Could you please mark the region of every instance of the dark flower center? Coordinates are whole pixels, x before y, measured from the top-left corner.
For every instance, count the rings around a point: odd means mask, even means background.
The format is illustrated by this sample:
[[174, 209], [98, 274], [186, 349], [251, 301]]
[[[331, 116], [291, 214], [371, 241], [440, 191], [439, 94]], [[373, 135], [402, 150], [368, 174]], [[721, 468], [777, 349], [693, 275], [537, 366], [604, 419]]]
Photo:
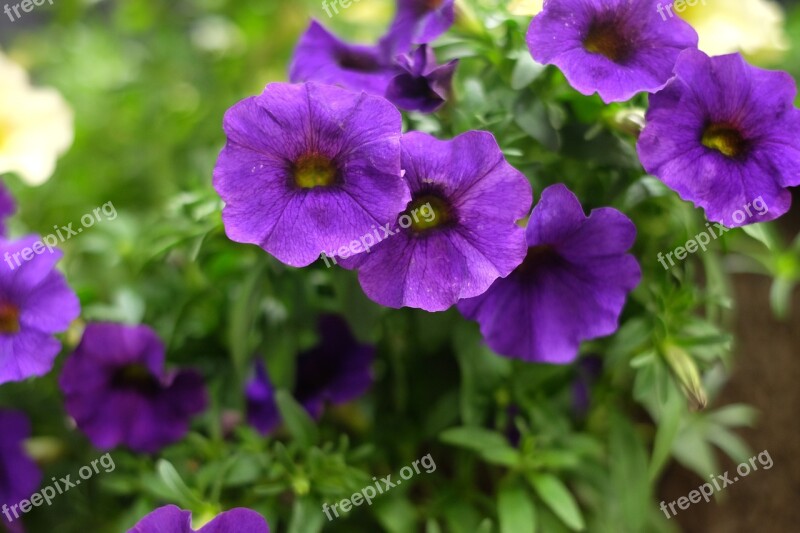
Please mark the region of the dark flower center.
[[0, 333], [7, 334], [11, 334], [19, 332], [20, 328], [19, 319], [19, 310], [15, 305], [8, 303], [0, 303]]
[[132, 390], [147, 395], [151, 395], [160, 389], [160, 384], [158, 380], [145, 365], [136, 363], [127, 365], [120, 368], [115, 372], [112, 378], [112, 386], [116, 388]]
[[298, 186], [305, 189], [309, 189], [321, 186], [323, 187], [333, 185], [337, 180], [338, 172], [335, 164], [328, 158], [319, 154], [312, 153], [301, 156], [295, 163], [292, 170], [295, 183]]
[[423, 4], [426, 10], [429, 11], [434, 11], [440, 7], [444, 2], [444, 0], [423, 0]]
[[380, 71], [381, 65], [375, 56], [367, 52], [358, 50], [342, 50], [337, 53], [336, 57], [338, 65], [343, 68], [348, 70], [367, 73]]
[[542, 268], [557, 263], [561, 260], [555, 248], [551, 245], [537, 245], [529, 248], [526, 256], [523, 262], [517, 269], [518, 274], [524, 277], [528, 277], [534, 274]]
[[709, 149], [715, 150], [730, 158], [735, 158], [740, 156], [746, 151], [748, 144], [738, 128], [726, 123], [710, 124], [704, 131], [702, 137], [702, 144]]
[[583, 45], [586, 50], [592, 53], [600, 54], [616, 63], [620, 63], [625, 61], [630, 56], [632, 51], [630, 42], [621, 32], [618, 24], [613, 21], [595, 21], [591, 25], [587, 34], [583, 41]]
[[455, 220], [455, 214], [453, 209], [449, 202], [440, 195], [436, 193], [426, 193], [413, 198], [403, 214], [408, 216], [411, 220], [410, 229], [415, 233], [419, 233], [447, 225]]

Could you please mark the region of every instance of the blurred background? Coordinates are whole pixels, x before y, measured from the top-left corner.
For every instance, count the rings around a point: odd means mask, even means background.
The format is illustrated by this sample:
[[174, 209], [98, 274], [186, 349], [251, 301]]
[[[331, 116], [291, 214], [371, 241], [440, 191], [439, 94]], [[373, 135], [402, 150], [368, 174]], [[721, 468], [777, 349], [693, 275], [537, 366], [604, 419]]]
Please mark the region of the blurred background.
[[[75, 142], [50, 181], [38, 188], [28, 187], [15, 177], [5, 180], [22, 207], [10, 230], [15, 234], [29, 232], [49, 233], [53, 224], [78, 220], [83, 214], [112, 200], [120, 218], [66, 244], [69, 253], [64, 266], [70, 282], [84, 301], [93, 302], [84, 309], [84, 319], [100, 316], [139, 322], [145, 314], [145, 300], [153, 315], [170, 316], [157, 311], [179, 306], [177, 294], [155, 294], [145, 275], [147, 263], [178, 241], [219, 229], [216, 198], [210, 184], [213, 164], [222, 145], [221, 119], [226, 109], [241, 98], [259, 92], [267, 82], [285, 80], [288, 62], [296, 40], [313, 16], [352, 41], [372, 41], [383, 32], [393, 13], [393, 1], [363, 0], [330, 19], [319, 2], [304, 0], [173, 0], [165, 3], [148, 0], [55, 0], [12, 22], [0, 13], [0, 46], [3, 52], [29, 71], [36, 85], [57, 87], [75, 114]], [[800, 297], [795, 293], [785, 319], [775, 319], [770, 302], [771, 279], [744, 271], [735, 277], [736, 313], [736, 366], [732, 380], [726, 385], [720, 403], [750, 403], [762, 413], [757, 426], [742, 433], [754, 451], [769, 450], [776, 467], [724, 490], [720, 505], [695, 505], [675, 518], [685, 532], [794, 532], [800, 523], [800, 425], [796, 416], [800, 405]], [[744, 0], [708, 0], [709, 5], [690, 16], [718, 32], [702, 36], [711, 47], [716, 41], [743, 40], [749, 59], [766, 67], [784, 69], [800, 80], [800, 3], [782, 0], [783, 19], [772, 26], [755, 21], [742, 7]], [[674, 501], [702, 483], [696, 475], [674, 465], [669, 468], [659, 489], [663, 500]], [[800, 195], [795, 191], [795, 207], [778, 225], [790, 241], [800, 232]], [[719, 455], [723, 470], [735, 467], [731, 460]]]

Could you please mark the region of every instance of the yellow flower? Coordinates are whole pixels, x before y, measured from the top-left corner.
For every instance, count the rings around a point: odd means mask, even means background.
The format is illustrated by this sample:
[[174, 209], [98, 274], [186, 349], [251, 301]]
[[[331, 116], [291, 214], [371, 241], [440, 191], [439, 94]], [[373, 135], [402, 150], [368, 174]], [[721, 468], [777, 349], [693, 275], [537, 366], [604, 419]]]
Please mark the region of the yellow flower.
[[695, 5], [690, 6], [686, 3], [685, 10], [679, 15], [694, 26], [700, 37], [699, 48], [710, 55], [718, 55], [736, 52], [741, 52], [749, 58], [756, 60], [768, 60], [778, 58], [783, 51], [788, 50], [788, 40], [784, 31], [784, 13], [778, 4], [770, 0], [695, 0]]
[[0, 137], [0, 174], [7, 172], [16, 172], [28, 185], [41, 185], [54, 173], [57, 158], [70, 146], [73, 140], [73, 116], [71, 110], [62, 97], [56, 90], [48, 88], [35, 88], [30, 85], [27, 74], [24, 69], [0, 53]]
[[511, 0], [509, 7], [509, 10], [512, 14], [522, 16], [534, 16], [543, 10], [543, 0]]

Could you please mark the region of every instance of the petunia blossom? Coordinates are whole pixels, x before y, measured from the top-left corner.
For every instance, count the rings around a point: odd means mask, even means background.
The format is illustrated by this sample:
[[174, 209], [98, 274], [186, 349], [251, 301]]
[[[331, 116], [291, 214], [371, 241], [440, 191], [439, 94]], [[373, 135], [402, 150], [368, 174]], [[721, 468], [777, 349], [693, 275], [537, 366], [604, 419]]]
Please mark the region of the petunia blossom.
[[133, 528], [129, 529], [127, 533], [269, 533], [270, 529], [264, 517], [255, 511], [244, 508], [235, 508], [219, 514], [209, 522], [196, 530], [192, 528], [192, 513], [181, 509], [173, 505], [168, 505], [154, 510], [139, 521]]
[[[315, 346], [299, 354], [297, 359], [296, 378], [293, 395], [315, 419], [321, 418], [326, 404], [337, 405], [352, 401], [363, 395], [370, 387], [374, 380], [371, 369], [375, 354], [374, 346], [358, 342], [343, 319], [334, 315], [323, 315], [318, 322], [319, 341]], [[249, 423], [263, 434], [272, 432], [280, 421], [273, 386], [262, 362], [257, 361], [255, 375], [248, 385], [246, 391]]]
[[612, 334], [618, 327], [618, 320], [628, 294], [641, 280], [641, 271], [635, 258], [627, 252], [635, 240], [636, 228], [623, 213], [611, 208], [595, 209], [587, 218], [576, 196], [561, 184], [545, 189], [530, 218], [526, 232], [528, 249], [524, 262], [508, 277], [498, 280], [482, 295], [459, 303], [458, 308], [466, 318], [477, 321], [488, 346], [501, 355], [522, 359], [530, 362], [569, 363], [576, 359], [581, 341]]
[[0, 467], [0, 505], [2, 509], [0, 516], [0, 526], [4, 526], [13, 532], [20, 531], [19, 522], [23, 513], [18, 511], [18, 505], [22, 500], [27, 499], [38, 489], [42, 476], [42, 472], [32, 459], [26, 453], [23, 446], [25, 440], [31, 436], [31, 427], [28, 418], [21, 412], [0, 409]]
[[183, 438], [188, 431], [191, 418], [206, 409], [207, 399], [202, 377], [193, 370], [164, 371], [165, 347], [155, 332], [146, 326], [132, 326], [109, 323], [92, 323], [87, 326], [80, 344], [64, 364], [59, 383], [65, 398], [65, 407], [68, 414], [73, 417], [79, 429], [85, 433], [94, 446], [100, 449], [110, 449], [124, 444], [136, 452], [154, 453]]
[[638, 141], [638, 155], [645, 169], [659, 178], [683, 198], [704, 209], [709, 220], [733, 227], [775, 219], [788, 211], [791, 201], [790, 187], [800, 185], [800, 147], [796, 144], [800, 134], [800, 111], [793, 106], [798, 88], [788, 73], [765, 70], [748, 65], [738, 53], [710, 58], [700, 51], [688, 50], [681, 55], [675, 69], [676, 76], [662, 92], [651, 96], [644, 129]]
[[452, 89], [452, 80], [459, 60], [453, 60], [441, 66], [437, 65], [436, 58], [432, 49], [426, 45], [421, 45], [413, 53], [401, 55], [397, 59], [397, 63], [402, 72], [393, 78], [386, 91], [386, 97], [401, 109], [431, 113], [441, 108], [451, 95]]
[[[348, 268], [357, 268], [362, 288], [371, 299], [384, 306], [396, 308], [407, 306], [432, 311], [444, 311], [461, 299], [479, 296], [498, 278], [505, 277], [523, 261], [526, 249], [524, 231], [515, 223], [528, 214], [532, 200], [532, 189], [526, 177], [507, 163], [493, 135], [487, 132], [470, 131], [445, 142], [422, 132], [412, 132], [402, 137], [403, 168], [413, 196], [398, 220], [394, 235], [382, 241], [370, 251], [341, 262]], [[432, 216], [419, 216], [429, 211]]]
[[408, 52], [414, 44], [426, 44], [433, 41], [449, 29], [455, 21], [455, 0], [397, 0], [397, 10], [393, 21], [386, 35], [381, 41], [381, 45], [391, 57]]
[[0, 137], [0, 173], [15, 172], [29, 185], [40, 185], [49, 179], [54, 172], [58, 157], [68, 149], [73, 140], [73, 112], [56, 89], [32, 87], [24, 69], [0, 53]]
[[289, 70], [289, 79], [293, 82], [315, 82], [343, 87], [357, 92], [364, 91], [375, 96], [383, 96], [389, 83], [398, 72], [394, 66], [389, 55], [378, 45], [368, 45], [350, 44], [338, 38], [314, 19], [296, 47]]
[[50, 371], [62, 346], [54, 335], [66, 331], [71, 323], [80, 315], [80, 302], [56, 266], [63, 253], [56, 249], [49, 250], [42, 245], [38, 236], [33, 235], [17, 240], [0, 240], [0, 256], [3, 260], [0, 264], [0, 384], [44, 375]]
[[597, 92], [606, 103], [627, 100], [639, 92], [654, 92], [662, 89], [672, 75], [673, 68], [681, 50], [697, 47], [698, 35], [690, 25], [678, 17], [663, 19], [659, 14], [658, 5], [666, 3], [662, 0], [604, 0], [600, 1], [574, 0], [547, 0], [542, 12], [533, 19], [527, 34], [527, 42], [533, 58], [539, 63], [556, 65], [565, 75], [571, 86], [586, 96]]
[[320, 257], [323, 252], [346, 247], [370, 231], [371, 225], [382, 225], [393, 221], [409, 200], [409, 192], [400, 170], [401, 113], [385, 99], [336, 87], [311, 83], [298, 84], [272, 83], [260, 95], [240, 101], [226, 113], [224, 123], [228, 141], [220, 155], [214, 173], [214, 187], [226, 204], [222, 216], [228, 238], [238, 242], [257, 244], [284, 263], [294, 266], [306, 266]]

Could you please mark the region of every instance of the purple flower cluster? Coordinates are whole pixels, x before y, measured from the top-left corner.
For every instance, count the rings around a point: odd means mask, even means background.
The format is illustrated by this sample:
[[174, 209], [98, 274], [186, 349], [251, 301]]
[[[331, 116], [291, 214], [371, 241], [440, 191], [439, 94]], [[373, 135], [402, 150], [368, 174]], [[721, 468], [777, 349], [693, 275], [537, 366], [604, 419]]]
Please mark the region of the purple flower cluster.
[[388, 31], [378, 44], [368, 45], [349, 44], [329, 32], [318, 21], [313, 21], [297, 45], [288, 76], [292, 82], [313, 82], [335, 85], [357, 92], [363, 91], [372, 95], [384, 97], [403, 110], [431, 113], [442, 107], [450, 96], [452, 79], [457, 65], [457, 59], [439, 67], [433, 50], [427, 44], [434, 40], [453, 24], [455, 16], [454, 0], [399, 0], [396, 16]]
[[[605, 102], [626, 101], [639, 92], [652, 93], [645, 126], [638, 143], [638, 153], [644, 167], [685, 199], [704, 209], [709, 220], [735, 226], [771, 220], [785, 214], [790, 207], [791, 197], [787, 187], [800, 185], [800, 150], [795, 141], [800, 130], [800, 112], [793, 106], [797, 91], [795, 81], [787, 73], [767, 71], [748, 65], [740, 54], [709, 57], [697, 49], [697, 33], [678, 16], [663, 20], [656, 9], [658, 0], [547, 0], [541, 13], [532, 22], [526, 38], [534, 60], [559, 67], [574, 88], [587, 96], [597, 92]], [[732, 219], [734, 212], [761, 197], [769, 208], [766, 213], [740, 221]]]

